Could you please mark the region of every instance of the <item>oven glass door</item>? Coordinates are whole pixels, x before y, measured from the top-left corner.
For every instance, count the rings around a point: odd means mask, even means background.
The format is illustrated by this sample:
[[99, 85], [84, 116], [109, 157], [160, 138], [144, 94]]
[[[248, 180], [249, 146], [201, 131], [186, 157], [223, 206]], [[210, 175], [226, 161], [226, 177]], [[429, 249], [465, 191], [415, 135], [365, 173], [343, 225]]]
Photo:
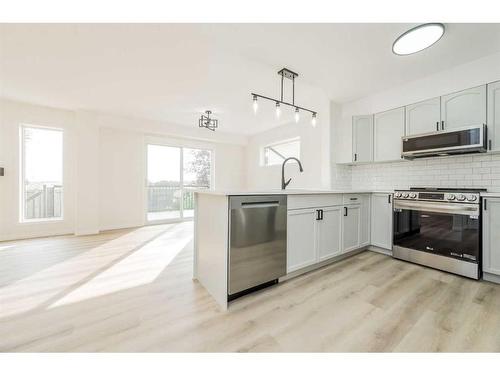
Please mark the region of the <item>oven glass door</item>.
[[398, 208], [394, 207], [394, 236], [393, 241], [395, 246], [427, 252], [453, 258], [476, 263], [479, 262], [480, 252], [480, 220], [478, 215], [432, 212], [423, 210], [407, 208]]

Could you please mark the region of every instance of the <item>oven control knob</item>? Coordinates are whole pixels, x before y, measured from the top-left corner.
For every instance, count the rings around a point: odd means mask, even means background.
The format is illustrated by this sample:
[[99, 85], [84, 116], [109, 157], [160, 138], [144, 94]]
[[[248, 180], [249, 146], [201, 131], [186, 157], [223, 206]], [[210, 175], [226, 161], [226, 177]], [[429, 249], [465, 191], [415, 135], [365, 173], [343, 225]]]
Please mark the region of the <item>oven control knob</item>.
[[448, 200], [455, 200], [455, 198], [456, 198], [454, 194], [449, 194], [447, 197]]
[[395, 193], [395, 197], [400, 198], [402, 194], [400, 192], [396, 192], [398, 193]]
[[417, 197], [417, 194], [415, 193], [411, 193], [410, 195], [410, 199], [411, 198], [413, 199]]
[[409, 194], [408, 193], [404, 193], [403, 196], [403, 198], [408, 198], [409, 196]]
[[461, 194], [459, 196], [458, 194], [457, 200], [461, 201], [465, 201], [466, 199], [465, 195]]
[[474, 195], [471, 195], [467, 197], [467, 200], [470, 201], [476, 201], [477, 199], [478, 198]]

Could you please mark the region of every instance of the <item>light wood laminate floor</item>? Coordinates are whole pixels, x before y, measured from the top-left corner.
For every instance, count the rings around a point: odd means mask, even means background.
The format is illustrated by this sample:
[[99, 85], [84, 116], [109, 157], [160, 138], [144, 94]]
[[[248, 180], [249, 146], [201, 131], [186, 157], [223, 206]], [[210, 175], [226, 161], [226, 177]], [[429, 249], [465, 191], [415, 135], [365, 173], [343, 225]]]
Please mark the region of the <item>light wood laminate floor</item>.
[[207, 292], [196, 282], [192, 281], [192, 223], [183, 223], [109, 232], [94, 236], [74, 237], [68, 236], [0, 243], [0, 351], [259, 351], [500, 351], [500, 285], [484, 282], [478, 282], [400, 261], [372, 252], [366, 252], [235, 301], [226, 313], [221, 312]]

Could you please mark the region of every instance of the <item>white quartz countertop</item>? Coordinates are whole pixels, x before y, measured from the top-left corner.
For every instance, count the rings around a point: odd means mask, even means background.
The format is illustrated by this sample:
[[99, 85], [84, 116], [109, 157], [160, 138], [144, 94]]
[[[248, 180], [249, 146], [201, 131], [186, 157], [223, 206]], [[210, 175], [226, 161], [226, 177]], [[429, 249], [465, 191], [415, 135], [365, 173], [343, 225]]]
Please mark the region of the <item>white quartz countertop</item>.
[[194, 192], [200, 194], [201, 194], [230, 196], [245, 195], [300, 195], [323, 194], [346, 194], [381, 193], [385, 193], [389, 194], [394, 192], [390, 191], [358, 190], [349, 189], [343, 190], [325, 190], [291, 189], [281, 190], [275, 189], [277, 190], [253, 191], [238, 191], [210, 190], [199, 190]]
[[482, 192], [480, 195], [483, 197], [500, 197], [500, 192]]

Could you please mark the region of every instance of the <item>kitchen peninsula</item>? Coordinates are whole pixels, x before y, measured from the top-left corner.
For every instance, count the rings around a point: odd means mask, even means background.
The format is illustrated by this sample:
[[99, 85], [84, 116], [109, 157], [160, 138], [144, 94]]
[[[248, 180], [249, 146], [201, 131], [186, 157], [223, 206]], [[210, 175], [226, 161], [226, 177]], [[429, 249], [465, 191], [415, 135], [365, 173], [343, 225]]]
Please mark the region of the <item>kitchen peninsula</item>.
[[297, 189], [253, 192], [223, 191], [197, 191], [195, 197], [194, 278], [201, 283], [224, 310], [228, 309], [228, 302], [247, 293], [343, 259], [366, 249], [372, 245], [376, 251], [390, 254], [392, 226], [391, 216], [392, 204], [392, 192], [387, 191], [379, 192], [344, 190], [303, 190]]

